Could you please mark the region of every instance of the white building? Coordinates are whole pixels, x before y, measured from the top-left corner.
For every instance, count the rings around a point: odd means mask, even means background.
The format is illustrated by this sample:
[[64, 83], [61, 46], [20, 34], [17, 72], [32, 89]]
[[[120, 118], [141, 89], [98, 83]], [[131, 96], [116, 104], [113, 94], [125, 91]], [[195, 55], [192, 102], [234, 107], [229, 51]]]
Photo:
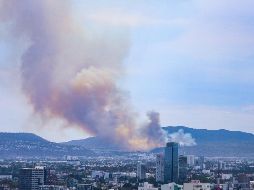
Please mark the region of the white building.
[[0, 179], [2, 180], [3, 179], [12, 179], [12, 175], [0, 175]]
[[254, 190], [254, 181], [250, 181], [250, 189], [253, 190]]
[[169, 184], [165, 184], [161, 185], [161, 190], [173, 190], [178, 189], [179, 190], [183, 190], [183, 185], [179, 185], [175, 183], [167, 183]]
[[223, 180], [228, 180], [232, 178], [234, 176], [231, 174], [221, 174], [222, 181]]
[[137, 177], [136, 173], [134, 172], [130, 172], [130, 174], [129, 172], [127, 176], [134, 178]]
[[198, 180], [194, 180], [190, 183], [184, 183], [183, 188], [183, 190], [211, 190], [212, 185], [209, 183], [200, 183], [200, 181]]
[[187, 155], [187, 162], [188, 166], [194, 166], [195, 164], [195, 156], [193, 155]]
[[202, 170], [202, 173], [205, 174], [211, 174], [211, 171], [209, 170]]
[[146, 173], [146, 179], [153, 177], [154, 179], [155, 175], [152, 173]]
[[163, 154], [158, 154], [156, 157], [156, 182], [164, 182], [164, 158]]
[[145, 182], [141, 184], [140, 185], [138, 188], [138, 190], [158, 190], [158, 188], [156, 188], [151, 184], [147, 183], [149, 182]]

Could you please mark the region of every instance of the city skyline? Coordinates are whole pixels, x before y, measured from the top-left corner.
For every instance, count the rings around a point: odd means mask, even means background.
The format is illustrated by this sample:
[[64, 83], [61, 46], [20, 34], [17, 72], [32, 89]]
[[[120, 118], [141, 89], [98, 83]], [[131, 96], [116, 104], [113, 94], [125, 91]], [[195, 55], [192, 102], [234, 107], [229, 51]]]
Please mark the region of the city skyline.
[[[194, 128], [215, 129], [227, 129], [254, 133], [254, 99], [254, 74], [253, 56], [254, 44], [253, 37], [254, 27], [253, 22], [254, 14], [251, 7], [254, 5], [254, 1], [248, 0], [240, 3], [236, 0], [230, 1], [214, 1], [210, 0], [205, 2], [199, 0], [183, 1], [140, 1], [134, 3], [130, 1], [98, 1], [96, 2], [76, 0], [68, 2], [71, 7], [71, 15], [81, 28], [87, 30], [83, 35], [88, 37], [91, 41], [98, 37], [107, 37], [106, 48], [108, 47], [108, 42], [113, 44], [120, 39], [123, 50], [121, 77], [117, 76], [116, 84], [124, 91], [127, 98], [141, 125], [147, 121], [146, 116], [147, 111], [153, 110], [160, 113], [161, 126], [174, 125], [183, 125]], [[25, 131], [35, 133], [53, 141], [60, 141], [83, 138], [91, 135], [78, 127], [68, 128], [64, 120], [54, 117], [47, 119], [41, 117], [38, 113], [34, 114], [32, 106], [28, 103], [27, 98], [22, 90], [20, 67], [21, 63], [21, 56], [29, 45], [25, 38], [12, 39], [5, 16], [0, 13], [0, 107], [0, 131], [18, 132]], [[55, 11], [66, 13], [65, 7], [61, 7]], [[0, 0], [0, 10], [4, 9], [3, 2]], [[63, 68], [61, 73], [67, 73], [68, 68]], [[113, 51], [119, 48], [114, 46]], [[115, 54], [109, 51], [110, 56]]]

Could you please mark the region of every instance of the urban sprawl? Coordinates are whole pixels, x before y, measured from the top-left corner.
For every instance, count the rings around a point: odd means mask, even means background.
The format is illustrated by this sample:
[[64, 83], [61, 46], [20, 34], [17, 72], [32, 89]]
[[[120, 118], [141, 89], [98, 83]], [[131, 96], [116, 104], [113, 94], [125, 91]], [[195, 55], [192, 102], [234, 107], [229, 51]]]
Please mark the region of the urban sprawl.
[[123, 190], [217, 190], [240, 190], [238, 189], [249, 190], [254, 189], [254, 159], [248, 158], [219, 158], [189, 155], [183, 153], [179, 154], [179, 147], [178, 143], [168, 142], [164, 148], [164, 153], [159, 153], [129, 152], [118, 154], [107, 155], [96, 157], [88, 157], [66, 156], [59, 158], [25, 158], [19, 157], [15, 159], [4, 159], [0, 160], [0, 190], [96, 190], [102, 189]]

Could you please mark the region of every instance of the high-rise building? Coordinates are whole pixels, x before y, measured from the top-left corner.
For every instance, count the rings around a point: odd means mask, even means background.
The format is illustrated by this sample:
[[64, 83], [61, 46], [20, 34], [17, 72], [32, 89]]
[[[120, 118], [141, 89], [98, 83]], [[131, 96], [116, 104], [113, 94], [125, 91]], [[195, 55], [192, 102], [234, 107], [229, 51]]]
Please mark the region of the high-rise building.
[[137, 178], [140, 180], [142, 180], [146, 178], [146, 168], [144, 164], [140, 162], [137, 164]]
[[179, 157], [179, 183], [181, 184], [185, 182], [186, 182], [187, 176], [187, 166], [188, 168], [187, 160], [187, 156], [181, 155]]
[[188, 157], [184, 155], [180, 155], [179, 158], [179, 167], [188, 167], [187, 158]]
[[204, 166], [205, 162], [205, 157], [203, 156], [199, 156], [196, 161], [196, 166], [200, 166], [198, 167], [202, 170], [206, 168]]
[[156, 157], [156, 182], [164, 182], [164, 158], [163, 154], [158, 154]]
[[193, 155], [187, 155], [187, 160], [188, 166], [192, 167], [193, 166], [195, 165], [195, 156]]
[[38, 190], [39, 188], [39, 186], [44, 185], [45, 176], [45, 171], [44, 167], [36, 167], [34, 168], [24, 168], [20, 169], [19, 178], [19, 189], [22, 190]]
[[173, 182], [178, 183], [179, 172], [179, 168], [178, 151], [178, 143], [172, 142], [168, 142], [166, 146], [164, 152], [164, 181], [165, 183], [169, 183]]

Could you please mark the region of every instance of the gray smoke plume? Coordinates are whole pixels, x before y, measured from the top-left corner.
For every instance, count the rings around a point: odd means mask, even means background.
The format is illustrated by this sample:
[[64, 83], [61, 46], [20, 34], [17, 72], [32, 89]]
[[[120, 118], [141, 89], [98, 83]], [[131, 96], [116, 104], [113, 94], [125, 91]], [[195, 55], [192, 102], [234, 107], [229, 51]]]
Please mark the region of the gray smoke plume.
[[165, 143], [165, 136], [160, 127], [159, 120], [159, 114], [152, 112], [148, 114], [150, 121], [145, 128], [145, 136], [138, 133], [138, 128], [136, 120], [136, 115], [129, 106], [128, 99], [125, 94], [118, 86], [116, 81], [123, 75], [122, 62], [127, 55], [129, 50], [129, 42], [128, 35], [122, 35], [96, 34], [85, 29], [76, 23], [71, 12], [71, 8], [70, 1], [66, 0], [57, 1], [49, 0], [0, 0], [0, 21], [8, 26], [13, 38], [24, 40], [24, 52], [21, 58], [20, 68], [22, 81], [22, 89], [35, 112], [46, 118], [59, 118], [63, 120], [71, 127], [73, 126], [78, 127], [93, 135], [99, 136], [105, 139], [110, 139], [115, 143], [131, 149], [148, 149]]
[[158, 146], [165, 145], [166, 142], [175, 142], [179, 143], [180, 146], [192, 146], [196, 145], [195, 139], [193, 138], [192, 137], [190, 133], [184, 133], [184, 130], [180, 129], [180, 130], [174, 133], [168, 134], [166, 131], [162, 130], [160, 123], [160, 115], [158, 112], [152, 111], [147, 113], [148, 119], [149, 117], [149, 122], [142, 128], [142, 132], [141, 133], [146, 137], [148, 137], [148, 143], [153, 145], [154, 147]]
[[165, 144], [166, 140], [167, 142], [166, 134], [162, 129], [160, 125], [160, 115], [159, 113], [154, 111], [151, 111], [147, 113], [147, 117], [149, 118], [149, 122], [145, 125], [144, 125], [142, 129], [141, 134], [146, 137], [149, 137], [148, 140], [149, 143], [154, 143], [154, 146], [159, 146]]

